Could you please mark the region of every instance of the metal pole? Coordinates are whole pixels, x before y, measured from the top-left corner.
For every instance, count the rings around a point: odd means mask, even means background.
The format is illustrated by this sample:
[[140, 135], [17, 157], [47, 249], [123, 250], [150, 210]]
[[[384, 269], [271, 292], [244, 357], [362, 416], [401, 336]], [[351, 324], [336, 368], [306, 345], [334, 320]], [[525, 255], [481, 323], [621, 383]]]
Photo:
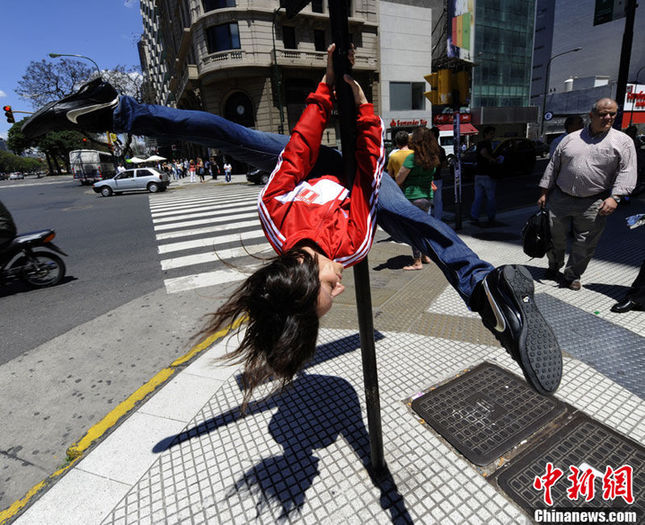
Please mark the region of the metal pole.
[[273, 11], [272, 28], [273, 50], [273, 63], [272, 67], [274, 76], [274, 82], [277, 92], [277, 99], [279, 110], [280, 120], [279, 133], [284, 135], [284, 114], [282, 102], [281, 84], [280, 75], [281, 75], [277, 61], [277, 57], [275, 35], [275, 26], [277, 14], [282, 7], [279, 7]]
[[[366, 258], [354, 267], [354, 276], [364, 378], [370, 443], [371, 465], [374, 473], [384, 472], [385, 468], [380, 410], [380, 403], [376, 360], [368, 262]], [[348, 27], [348, 13], [346, 0], [329, 0], [329, 7], [332, 38], [336, 45], [336, 51], [334, 55], [334, 68], [341, 134], [341, 144], [346, 184], [352, 182], [355, 174], [356, 110], [350, 86], [343, 79], [344, 73], [351, 73], [351, 66], [347, 58], [347, 53], [350, 45]]]
[[[630, 119], [629, 126], [631, 127], [633, 120], [633, 115], [636, 104], [636, 99], [634, 99], [632, 103], [632, 109], [630, 112]], [[635, 85], [637, 90], [639, 83], [638, 81], [640, 73], [644, 68], [645, 70], [645, 66], [642, 66], [638, 71], [636, 75]]]
[[636, 0], [627, 0], [627, 4], [625, 8], [626, 19], [622, 42], [619, 71], [617, 84], [616, 101], [618, 106], [618, 110], [613, 126], [617, 130], [622, 130], [622, 120], [627, 80], [631, 57], [631, 51], [633, 39], [633, 30], [636, 6]]

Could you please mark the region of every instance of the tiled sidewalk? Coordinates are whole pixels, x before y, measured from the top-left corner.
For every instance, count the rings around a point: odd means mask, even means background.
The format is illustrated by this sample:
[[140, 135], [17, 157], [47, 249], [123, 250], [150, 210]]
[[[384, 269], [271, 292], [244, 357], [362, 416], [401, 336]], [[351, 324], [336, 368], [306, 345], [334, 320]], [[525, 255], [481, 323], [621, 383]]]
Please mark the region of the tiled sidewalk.
[[[483, 361], [493, 362], [520, 376], [522, 372], [462, 302], [433, 264], [416, 273], [399, 270], [409, 248], [392, 243], [381, 232], [369, 257], [385, 455], [389, 476], [374, 482], [368, 474], [369, 450], [361, 361], [351, 285], [323, 324], [315, 360], [287, 391], [253, 405], [247, 417], [238, 417], [241, 394], [237, 370], [216, 360], [225, 350], [226, 341], [219, 342], [197, 359], [140, 408], [16, 520], [18, 524], [75, 523], [372, 523], [529, 523], [529, 517], [438, 435], [421, 424], [404, 400]], [[643, 211], [644, 203], [637, 201], [613, 218], [579, 292], [556, 288], [550, 281], [536, 282], [536, 297], [553, 325], [561, 322], [560, 333], [570, 337], [564, 349], [564, 376], [557, 397], [639, 443], [645, 442], [645, 401], [633, 392], [635, 384], [645, 384], [645, 313], [612, 314], [609, 309], [632, 281], [644, 256], [643, 232], [626, 230], [622, 216]], [[519, 245], [519, 230], [530, 210], [500, 215], [499, 219], [508, 226], [493, 230], [466, 229], [461, 236], [481, 257], [496, 265], [506, 263], [526, 264], [537, 280], [542, 276], [545, 260], [527, 261]], [[590, 363], [583, 351], [601, 344], [600, 336], [579, 324], [593, 315], [599, 322], [589, 324], [631, 339], [624, 366], [636, 382], [614, 381], [607, 376], [615, 360], [611, 355], [598, 355]]]

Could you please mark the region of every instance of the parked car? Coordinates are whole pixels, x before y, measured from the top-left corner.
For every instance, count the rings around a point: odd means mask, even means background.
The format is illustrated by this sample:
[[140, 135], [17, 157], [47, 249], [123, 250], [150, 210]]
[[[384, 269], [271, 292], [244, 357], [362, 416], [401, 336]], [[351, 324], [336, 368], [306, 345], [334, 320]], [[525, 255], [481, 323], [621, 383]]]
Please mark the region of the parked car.
[[20, 172], [13, 172], [15, 173], [11, 173], [9, 177], [9, 180], [13, 180], [24, 179], [24, 174]]
[[137, 168], [123, 171], [109, 179], [102, 180], [93, 184], [93, 190], [105, 197], [110, 197], [113, 193], [117, 195], [127, 191], [137, 191], [146, 190], [152, 192], [165, 191], [170, 183], [168, 175], [153, 168]]
[[[493, 150], [492, 155], [496, 157], [502, 156], [503, 160], [496, 168], [498, 176], [503, 177], [519, 174], [530, 174], [535, 166], [536, 160], [536, 150], [533, 141], [525, 138], [513, 138], [500, 141], [492, 141]], [[465, 176], [475, 176], [476, 166], [476, 150], [477, 144], [474, 144], [465, 151], [462, 155], [462, 170]]]
[[267, 183], [272, 172], [260, 169], [255, 169], [246, 173], [246, 177], [248, 182], [259, 185], [263, 185]]

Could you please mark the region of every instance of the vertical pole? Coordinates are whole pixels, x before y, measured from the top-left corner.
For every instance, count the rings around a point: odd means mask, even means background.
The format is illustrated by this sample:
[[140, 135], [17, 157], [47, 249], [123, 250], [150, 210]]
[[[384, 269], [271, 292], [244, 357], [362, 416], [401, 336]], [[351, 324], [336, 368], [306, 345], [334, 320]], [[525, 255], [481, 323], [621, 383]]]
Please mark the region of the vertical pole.
[[[371, 458], [371, 465], [375, 474], [385, 469], [376, 359], [368, 263], [366, 258], [354, 267], [354, 277], [365, 388]], [[334, 57], [334, 68], [341, 134], [341, 144], [346, 182], [350, 188], [355, 174], [356, 110], [351, 88], [343, 79], [344, 73], [351, 73], [351, 66], [346, 56], [350, 46], [348, 27], [348, 16], [346, 0], [329, 0], [329, 7], [332, 38], [336, 45]]]
[[462, 212], [461, 208], [462, 202], [461, 160], [460, 114], [459, 110], [453, 113], [453, 136], [455, 159], [452, 167], [454, 179], [455, 209], [455, 230], [459, 231], [462, 227]]
[[636, 5], [636, 0], [627, 0], [625, 11], [626, 19], [622, 42], [619, 71], [617, 81], [616, 100], [618, 107], [618, 111], [613, 126], [615, 129], [622, 130], [622, 123], [627, 80], [631, 58], [631, 53], [633, 38], [633, 33]]

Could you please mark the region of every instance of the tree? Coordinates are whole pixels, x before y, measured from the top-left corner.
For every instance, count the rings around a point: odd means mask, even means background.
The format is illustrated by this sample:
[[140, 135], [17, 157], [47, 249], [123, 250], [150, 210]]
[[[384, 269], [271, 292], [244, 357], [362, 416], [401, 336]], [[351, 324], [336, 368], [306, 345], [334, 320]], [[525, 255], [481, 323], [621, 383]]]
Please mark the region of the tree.
[[82, 62], [75, 60], [64, 59], [53, 62], [44, 60], [30, 62], [25, 73], [18, 82], [18, 86], [15, 90], [18, 95], [30, 101], [33, 107], [37, 109], [50, 102], [64, 97], [74, 92], [83, 83], [91, 79], [94, 71]]
[[[50, 61], [44, 59], [40, 61], [32, 61], [18, 84], [16, 91], [21, 97], [29, 100], [35, 110], [50, 102], [60, 99], [73, 93], [84, 83], [98, 76], [98, 72], [84, 63], [77, 60], [61, 59]], [[69, 170], [68, 154], [70, 150], [90, 147], [82, 142], [84, 135], [91, 143], [93, 149], [108, 151], [108, 144], [98, 139], [99, 135], [74, 132], [56, 132], [55, 136], [49, 133], [42, 137], [29, 141], [20, 132], [21, 123], [13, 126], [10, 131], [13, 145], [8, 146], [19, 154], [26, 149], [35, 146], [40, 147], [50, 160], [54, 160], [56, 170], [60, 173], [57, 160], [62, 160]], [[120, 94], [131, 96], [138, 100], [142, 99], [143, 78], [139, 68], [118, 65], [111, 69], [101, 71], [101, 77], [113, 85]], [[129, 151], [130, 138], [128, 137], [123, 155]]]

